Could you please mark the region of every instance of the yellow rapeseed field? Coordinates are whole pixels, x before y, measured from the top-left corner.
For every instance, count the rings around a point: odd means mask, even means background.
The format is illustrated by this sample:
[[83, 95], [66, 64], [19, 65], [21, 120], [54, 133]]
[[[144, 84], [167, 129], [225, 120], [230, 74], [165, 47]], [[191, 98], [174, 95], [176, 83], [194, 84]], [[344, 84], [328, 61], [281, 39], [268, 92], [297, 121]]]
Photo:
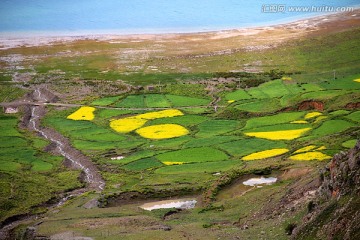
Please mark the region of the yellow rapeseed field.
[[327, 148], [324, 146], [322, 146], [318, 148], [317, 147], [316, 151], [326, 150]]
[[263, 132], [253, 132], [245, 133], [245, 135], [254, 137], [267, 139], [274, 140], [291, 140], [299, 137], [306, 132], [312, 129], [310, 128], [302, 128], [304, 129], [288, 130], [279, 131]]
[[93, 120], [95, 116], [94, 115], [94, 111], [97, 110], [93, 107], [85, 107], [87, 106], [79, 108], [77, 111], [76, 111], [68, 116], [67, 119], [76, 120], [89, 120], [87, 121]]
[[229, 100], [226, 102], [230, 103], [234, 103], [236, 101], [234, 100]]
[[168, 110], [159, 111], [155, 112], [151, 112], [121, 119], [111, 121], [110, 123], [110, 127], [114, 129], [116, 131], [122, 133], [127, 133], [135, 130], [140, 128], [141, 127], [149, 120], [153, 119], [171, 117], [184, 115], [181, 111], [174, 109], [170, 109]]
[[319, 116], [319, 118], [318, 116], [314, 122], [315, 123], [316, 123], [328, 118], [327, 116]]
[[148, 120], [131, 117], [127, 117], [129, 118], [125, 118], [111, 121], [110, 123], [110, 127], [116, 131], [122, 133], [127, 133], [137, 129], [143, 126], [147, 121]]
[[316, 145], [310, 145], [299, 149], [294, 152], [295, 153], [301, 153], [310, 151], [316, 148]]
[[293, 79], [291, 77], [285, 76], [281, 78], [283, 79], [282, 80], [286, 81], [290, 81]]
[[305, 120], [295, 120], [297, 121], [293, 121], [289, 123], [298, 124], [306, 124], [309, 122]]
[[314, 160], [322, 160], [331, 159], [331, 157], [327, 155], [320, 152], [316, 152], [317, 151], [313, 152], [309, 152], [295, 155], [291, 156], [290, 157], [291, 160], [305, 161]]
[[354, 79], [355, 82], [359, 82], [360, 84], [360, 78], [358, 79]]
[[322, 115], [322, 113], [318, 112], [311, 112], [305, 115], [305, 119], [308, 119], [316, 117]]
[[163, 164], [168, 165], [181, 165], [185, 163], [181, 162], [162, 162]]
[[244, 160], [255, 160], [264, 159], [272, 157], [278, 156], [285, 153], [289, 151], [288, 149], [283, 148], [281, 149], [274, 149], [257, 152], [246, 156], [241, 159]]
[[134, 117], [134, 118], [143, 119], [151, 120], [154, 119], [170, 117], [181, 116], [184, 114], [179, 110], [175, 109], [168, 109], [170, 110], [165, 110], [161, 111], [153, 112], [146, 113], [135, 116]]
[[176, 124], [161, 124], [159, 125], [155, 125], [142, 128], [141, 128], [135, 131], [139, 134], [139, 135], [145, 138], [154, 139], [164, 139], [178, 137], [188, 134], [189, 132], [187, 129], [180, 125]]

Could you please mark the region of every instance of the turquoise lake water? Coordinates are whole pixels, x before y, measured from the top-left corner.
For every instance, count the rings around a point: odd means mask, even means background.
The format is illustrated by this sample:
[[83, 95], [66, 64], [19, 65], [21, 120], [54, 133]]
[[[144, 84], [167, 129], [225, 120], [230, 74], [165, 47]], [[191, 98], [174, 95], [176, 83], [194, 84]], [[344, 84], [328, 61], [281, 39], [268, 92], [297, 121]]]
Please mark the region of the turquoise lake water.
[[[36, 0], [0, 0], [0, 33], [3, 35], [7, 33], [57, 33], [61, 35], [67, 35], [85, 33], [147, 33], [184, 32], [205, 31], [237, 28], [253, 26], [261, 26], [294, 20], [311, 16], [341, 11], [345, 9], [335, 9], [335, 7], [359, 6], [360, 0], [296, 0], [290, 1], [284, 0], [156, 0]], [[309, 7], [310, 9], [300, 9], [294, 10], [293, 7]]]

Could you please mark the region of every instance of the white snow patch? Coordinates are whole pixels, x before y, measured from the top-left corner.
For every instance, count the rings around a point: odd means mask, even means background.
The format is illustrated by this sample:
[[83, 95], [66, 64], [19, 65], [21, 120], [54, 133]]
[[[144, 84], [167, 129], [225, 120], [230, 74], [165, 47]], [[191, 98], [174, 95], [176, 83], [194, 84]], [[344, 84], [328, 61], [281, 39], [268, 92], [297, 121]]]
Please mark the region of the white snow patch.
[[197, 202], [196, 200], [164, 200], [166, 201], [161, 201], [143, 204], [140, 208], [150, 211], [157, 209], [177, 208], [182, 209], [189, 209], [194, 208]]
[[246, 181], [243, 182], [243, 184], [249, 186], [253, 186], [262, 184], [266, 184], [269, 185], [275, 183], [277, 180], [277, 178], [273, 177], [266, 178], [262, 177], [258, 178], [251, 178]]

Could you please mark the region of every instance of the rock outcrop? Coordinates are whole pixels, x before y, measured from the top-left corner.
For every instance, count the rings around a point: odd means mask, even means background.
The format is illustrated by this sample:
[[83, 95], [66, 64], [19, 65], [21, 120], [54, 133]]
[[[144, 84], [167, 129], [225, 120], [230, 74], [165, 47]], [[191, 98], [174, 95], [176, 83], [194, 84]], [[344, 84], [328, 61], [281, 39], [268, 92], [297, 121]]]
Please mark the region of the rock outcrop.
[[343, 152], [335, 155], [329, 165], [321, 174], [321, 185], [317, 191], [316, 198], [308, 204], [308, 213], [303, 220], [303, 224], [297, 227], [293, 233], [293, 239], [342, 239], [347, 240], [356, 239], [360, 239], [360, 140], [354, 148], [347, 152]]

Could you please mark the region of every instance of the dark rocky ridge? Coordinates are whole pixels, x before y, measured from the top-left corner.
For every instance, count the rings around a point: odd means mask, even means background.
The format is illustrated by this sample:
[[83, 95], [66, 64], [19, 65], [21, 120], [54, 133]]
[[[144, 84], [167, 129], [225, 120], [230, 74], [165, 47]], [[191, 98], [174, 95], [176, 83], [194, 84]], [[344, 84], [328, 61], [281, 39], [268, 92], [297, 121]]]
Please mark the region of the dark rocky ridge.
[[347, 240], [356, 239], [360, 239], [360, 140], [355, 147], [347, 152], [343, 152], [335, 155], [329, 165], [321, 174], [321, 185], [317, 191], [315, 200], [308, 204], [308, 213], [303, 219], [303, 223], [294, 230], [293, 235], [293, 239], [342, 239]]

